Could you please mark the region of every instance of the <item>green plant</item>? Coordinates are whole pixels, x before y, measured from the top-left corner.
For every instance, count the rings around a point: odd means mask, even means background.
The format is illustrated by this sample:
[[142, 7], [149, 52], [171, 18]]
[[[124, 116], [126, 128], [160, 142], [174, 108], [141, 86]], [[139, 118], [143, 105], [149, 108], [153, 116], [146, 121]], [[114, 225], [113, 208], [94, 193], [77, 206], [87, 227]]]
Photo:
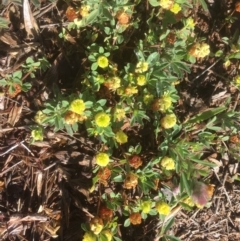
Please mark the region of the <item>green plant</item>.
[[[54, 98], [46, 103], [44, 109], [35, 118], [38, 123], [54, 127], [54, 132], [65, 128], [71, 136], [81, 127], [98, 143], [95, 155], [96, 164], [93, 170], [94, 174], [91, 193], [98, 189], [99, 202], [104, 208], [96, 211], [92, 220], [88, 223], [81, 225], [85, 232], [84, 240], [116, 240], [120, 240], [117, 231], [119, 216], [123, 215], [125, 220], [122, 226], [137, 225], [151, 216], [157, 216], [164, 224], [159, 233], [164, 240], [180, 240], [167, 233], [173, 223], [173, 219], [168, 219], [174, 209], [182, 207], [190, 211], [195, 206], [202, 208], [208, 204], [214, 188], [209, 184], [205, 184], [201, 180], [209, 174], [211, 169], [216, 164], [205, 160], [204, 152], [211, 149], [212, 145], [219, 147], [219, 142], [229, 140], [229, 127], [236, 134], [238, 113], [227, 111], [228, 101], [224, 107], [217, 107], [198, 114], [183, 123], [179, 121], [177, 107], [179, 97], [177, 86], [190, 71], [190, 65], [211, 55], [210, 47], [205, 39], [198, 37], [195, 31], [195, 23], [193, 18], [188, 15], [187, 11], [193, 7], [187, 0], [149, 0], [145, 9], [145, 1], [103, 1], [90, 0], [81, 2], [80, 10], [75, 12], [76, 16], [68, 26], [68, 31], [81, 30], [86, 60], [83, 64], [77, 92], [66, 96], [59, 91], [55, 91]], [[154, 146], [154, 150], [150, 157], [140, 132], [148, 130], [152, 135], [148, 138]], [[105, 188], [108, 184], [121, 186], [121, 196], [118, 192], [105, 193]], [[37, 66], [31, 61], [25, 66], [31, 74]], [[65, 29], [59, 36], [67, 41]], [[202, 4], [206, 11], [205, 1], [193, 1]], [[237, 76], [236, 85], [240, 80]], [[139, 8], [144, 10], [139, 12]]]

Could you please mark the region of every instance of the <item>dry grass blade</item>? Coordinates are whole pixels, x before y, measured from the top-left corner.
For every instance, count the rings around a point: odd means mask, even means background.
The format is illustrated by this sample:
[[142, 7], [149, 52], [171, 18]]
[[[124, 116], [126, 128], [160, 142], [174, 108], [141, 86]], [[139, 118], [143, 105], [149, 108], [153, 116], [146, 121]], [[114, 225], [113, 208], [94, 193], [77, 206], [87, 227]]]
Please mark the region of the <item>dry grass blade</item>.
[[37, 39], [39, 38], [39, 29], [35, 19], [33, 16], [32, 12], [30, 8], [29, 1], [27, 0], [23, 0], [23, 13], [25, 29], [28, 35], [28, 38], [32, 38], [36, 40]]
[[37, 195], [40, 196], [41, 194], [43, 183], [43, 173], [39, 171], [37, 174]]
[[8, 123], [12, 126], [14, 126], [19, 120], [22, 112], [22, 108], [24, 107], [15, 105], [11, 110], [9, 114], [8, 121]]

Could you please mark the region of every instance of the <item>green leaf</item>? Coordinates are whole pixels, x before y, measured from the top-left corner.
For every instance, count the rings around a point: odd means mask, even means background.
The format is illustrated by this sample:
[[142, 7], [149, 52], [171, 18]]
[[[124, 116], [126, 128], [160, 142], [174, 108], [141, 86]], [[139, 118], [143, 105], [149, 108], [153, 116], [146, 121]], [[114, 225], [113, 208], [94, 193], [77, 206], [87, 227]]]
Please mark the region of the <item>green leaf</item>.
[[161, 234], [164, 234], [170, 229], [174, 222], [174, 217], [170, 219], [169, 219], [166, 224], [162, 227]]
[[159, 7], [160, 6], [159, 1], [155, 0], [148, 0], [151, 6], [155, 7]]
[[8, 25], [8, 24], [11, 22], [6, 19], [7, 18], [0, 17], [0, 29], [3, 28], [9, 28]]
[[25, 92], [29, 91], [30, 90], [32, 86], [31, 83], [25, 82], [27, 83], [25, 83], [21, 86], [21, 90]]
[[222, 112], [228, 108], [226, 106], [222, 106], [220, 107], [219, 107], [205, 111], [201, 113], [196, 115], [189, 120], [188, 120], [187, 124], [190, 123], [200, 123], [198, 122], [204, 121], [211, 118], [216, 115]]
[[205, 166], [216, 167], [216, 164], [209, 162], [200, 160], [193, 158], [191, 158], [192, 161], [203, 165]]
[[173, 241], [182, 241], [182, 240], [174, 236], [168, 235], [165, 236], [168, 240]]
[[188, 196], [191, 196], [191, 192], [190, 188], [189, 181], [188, 181], [185, 173], [182, 173], [180, 177], [180, 181], [182, 190], [182, 192], [184, 187], [186, 191], [187, 192]]
[[114, 236], [114, 238], [113, 236], [114, 240], [118, 241], [122, 241], [123, 240], [119, 238]]
[[201, 4], [203, 8], [206, 12], [209, 12], [208, 7], [205, 1], [206, 0], [199, 0], [199, 1]]
[[99, 14], [99, 10], [97, 9], [96, 9], [92, 11], [87, 17], [83, 19], [83, 25], [85, 26], [93, 23], [97, 18]]
[[105, 99], [101, 99], [96, 102], [98, 103], [102, 106], [104, 106], [106, 104], [107, 100]]
[[155, 65], [159, 60], [160, 55], [159, 54], [158, 52], [153, 52], [155, 53], [150, 54], [147, 59], [147, 61], [151, 67], [152, 66]]
[[94, 62], [91, 66], [91, 70], [95, 71], [98, 67], [98, 63], [96, 62]]
[[70, 136], [73, 136], [73, 131], [71, 125], [67, 124], [65, 124], [65, 128], [67, 132]]
[[104, 49], [101, 45], [99, 48], [99, 53], [102, 54], [104, 53]]
[[112, 180], [115, 182], [122, 182], [123, 180], [123, 178], [121, 174], [117, 176], [115, 176]]
[[130, 219], [128, 219], [130, 218], [126, 219], [124, 223], [124, 227], [126, 227], [130, 226], [131, 222], [130, 224]]
[[21, 79], [22, 77], [22, 71], [17, 71], [13, 73], [13, 78], [16, 78]]
[[0, 81], [0, 85], [4, 87], [7, 85], [7, 81], [5, 79], [1, 79]]
[[95, 62], [96, 60], [95, 56], [93, 55], [89, 55], [88, 58], [88, 60], [92, 61], [90, 62]]

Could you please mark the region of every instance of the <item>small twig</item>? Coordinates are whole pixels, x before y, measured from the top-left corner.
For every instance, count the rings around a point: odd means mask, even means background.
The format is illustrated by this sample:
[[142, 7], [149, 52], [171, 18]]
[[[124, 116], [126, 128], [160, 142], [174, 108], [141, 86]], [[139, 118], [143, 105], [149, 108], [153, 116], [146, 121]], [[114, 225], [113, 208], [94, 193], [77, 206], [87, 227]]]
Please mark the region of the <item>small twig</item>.
[[0, 133], [2, 133], [14, 130], [15, 128], [15, 130], [20, 129], [25, 129], [28, 127], [26, 126], [21, 126], [19, 127], [14, 127], [10, 128], [0, 129]]
[[21, 143], [21, 146], [25, 148], [33, 157], [34, 155], [32, 152], [25, 144]]
[[43, 169], [45, 171], [56, 165], [56, 162]]
[[204, 74], [217, 64], [221, 59], [221, 58], [216, 61], [206, 69], [200, 74], [194, 78], [191, 82], [193, 82]]
[[6, 151], [5, 152], [0, 154], [0, 156], [3, 156], [8, 153], [12, 150], [16, 148], [24, 142], [25, 141], [21, 141], [21, 142], [16, 144], [11, 147]]
[[20, 161], [7, 169], [4, 171], [0, 173], [0, 177], [1, 177], [6, 173], [13, 169], [15, 167], [23, 162], [22, 160]]

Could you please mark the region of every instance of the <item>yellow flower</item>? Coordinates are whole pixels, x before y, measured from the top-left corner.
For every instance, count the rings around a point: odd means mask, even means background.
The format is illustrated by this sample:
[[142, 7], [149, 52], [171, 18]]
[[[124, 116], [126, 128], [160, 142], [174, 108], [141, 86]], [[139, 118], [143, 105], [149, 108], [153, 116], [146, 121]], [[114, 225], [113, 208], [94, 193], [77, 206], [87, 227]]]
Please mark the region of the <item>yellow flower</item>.
[[195, 25], [196, 25], [193, 18], [192, 17], [188, 17], [190, 18], [187, 18], [186, 23], [186, 27], [191, 28], [189, 29], [194, 29]]
[[96, 158], [96, 164], [97, 164], [102, 167], [103, 167], [107, 166], [110, 160], [108, 154], [104, 153], [98, 153], [95, 158]]
[[97, 240], [97, 236], [95, 235], [91, 232], [85, 232], [84, 237], [83, 235], [83, 240], [81, 241], [96, 241]]
[[195, 205], [191, 197], [189, 197], [185, 199], [184, 198], [183, 203], [184, 203], [191, 207], [193, 207]]
[[160, 0], [160, 2], [159, 3], [162, 8], [165, 9], [169, 10], [172, 6], [174, 2], [172, 1], [174, 0]]
[[166, 112], [166, 110], [167, 110], [171, 107], [172, 103], [171, 97], [169, 95], [165, 94], [159, 99], [159, 110], [162, 112]]
[[126, 115], [125, 114], [125, 110], [120, 108], [116, 108], [114, 114], [117, 121], [121, 121], [125, 119]]
[[175, 114], [169, 114], [165, 116], [161, 119], [161, 121], [160, 122], [162, 127], [165, 129], [167, 129], [171, 128], [175, 125], [177, 120]]
[[161, 161], [161, 166], [167, 170], [174, 170], [175, 168], [175, 163], [173, 159], [169, 157], [165, 156]]
[[175, 14], [176, 14], [181, 10], [181, 6], [179, 4], [175, 3], [174, 3], [172, 7], [171, 6], [170, 11], [174, 13]]
[[143, 213], [148, 214], [149, 213], [151, 209], [152, 203], [149, 199], [148, 201], [143, 201], [141, 204], [141, 208]]
[[167, 215], [169, 214], [171, 210], [170, 206], [166, 203], [162, 201], [158, 202], [156, 205], [156, 209], [160, 215]]
[[103, 234], [107, 237], [107, 241], [111, 241], [113, 236], [111, 231], [109, 230], [105, 230], [101, 233]]
[[154, 97], [152, 94], [146, 94], [143, 96], [143, 100], [144, 104], [148, 105], [149, 104], [153, 101]]
[[83, 17], [85, 17], [89, 15], [90, 6], [88, 5], [85, 5], [81, 6], [81, 7], [79, 11], [79, 14]]
[[146, 62], [141, 61], [137, 63], [135, 71], [137, 73], [142, 73], [147, 71], [149, 67], [148, 63]]
[[32, 130], [31, 133], [31, 137], [32, 137], [34, 141], [42, 141], [43, 139], [43, 133], [41, 128], [37, 128], [39, 129]]
[[115, 138], [116, 140], [119, 144], [123, 144], [127, 142], [128, 140], [128, 136], [121, 130], [119, 131], [115, 134]]
[[39, 124], [40, 125], [41, 125], [43, 121], [46, 116], [42, 111], [37, 111], [36, 115], [34, 117], [35, 122]]
[[72, 101], [70, 105], [70, 108], [69, 108], [71, 111], [80, 115], [84, 112], [85, 108], [85, 104], [83, 100], [79, 99], [75, 99], [77, 100]]
[[125, 94], [129, 96], [133, 95], [134, 94], [138, 93], [138, 90], [136, 86], [128, 86], [125, 90]]
[[108, 67], [109, 61], [108, 63], [108, 59], [104, 56], [100, 56], [99, 58], [98, 56], [97, 62], [98, 66], [102, 68], [104, 68]]
[[110, 123], [110, 116], [107, 114], [103, 112], [101, 112], [95, 115], [95, 121], [97, 126], [102, 127], [107, 127]]
[[239, 75], [235, 77], [235, 81], [236, 85], [240, 85], [240, 75]]
[[189, 54], [194, 57], [199, 58], [203, 58], [210, 54], [210, 46], [208, 44], [204, 43], [197, 43], [193, 45], [189, 51]]
[[97, 217], [94, 217], [90, 222], [90, 229], [94, 234], [98, 235], [102, 230], [104, 226], [103, 223], [102, 219]]
[[127, 174], [127, 175], [124, 182], [124, 187], [127, 189], [135, 188], [137, 186], [138, 182], [138, 176], [133, 173], [131, 173]]
[[137, 78], [137, 84], [140, 86], [142, 86], [146, 84], [146, 77], [143, 75], [139, 75]]
[[113, 78], [109, 78], [104, 84], [107, 88], [114, 91], [118, 89], [121, 85], [121, 79], [118, 77], [111, 77]]
[[64, 119], [66, 124], [67, 124], [71, 125], [76, 123], [77, 121], [78, 123], [78, 117], [79, 115], [71, 111], [67, 111], [65, 114]]

